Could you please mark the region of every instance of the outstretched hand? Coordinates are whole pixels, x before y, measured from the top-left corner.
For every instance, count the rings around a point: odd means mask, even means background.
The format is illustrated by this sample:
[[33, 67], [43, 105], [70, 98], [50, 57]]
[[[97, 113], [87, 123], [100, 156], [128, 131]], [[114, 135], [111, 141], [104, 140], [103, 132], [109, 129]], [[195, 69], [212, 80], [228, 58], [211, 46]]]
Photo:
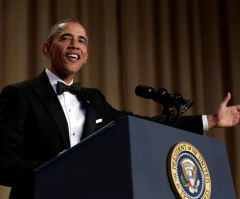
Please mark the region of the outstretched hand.
[[240, 124], [240, 105], [228, 106], [227, 105], [231, 97], [231, 94], [228, 92], [227, 96], [225, 98], [221, 103], [216, 113], [211, 115], [207, 115], [208, 120], [208, 124], [209, 128], [219, 127], [223, 128], [228, 127], [232, 127], [237, 125]]

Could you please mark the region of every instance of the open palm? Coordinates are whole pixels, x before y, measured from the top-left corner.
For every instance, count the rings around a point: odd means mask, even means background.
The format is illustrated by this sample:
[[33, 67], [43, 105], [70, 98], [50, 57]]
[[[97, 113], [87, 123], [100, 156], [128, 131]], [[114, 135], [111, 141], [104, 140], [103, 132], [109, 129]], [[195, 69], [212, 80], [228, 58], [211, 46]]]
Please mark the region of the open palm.
[[228, 93], [224, 100], [221, 103], [218, 110], [214, 115], [216, 118], [216, 127], [232, 127], [238, 125], [240, 122], [240, 105], [228, 106], [227, 105], [231, 97], [231, 95], [232, 94]]

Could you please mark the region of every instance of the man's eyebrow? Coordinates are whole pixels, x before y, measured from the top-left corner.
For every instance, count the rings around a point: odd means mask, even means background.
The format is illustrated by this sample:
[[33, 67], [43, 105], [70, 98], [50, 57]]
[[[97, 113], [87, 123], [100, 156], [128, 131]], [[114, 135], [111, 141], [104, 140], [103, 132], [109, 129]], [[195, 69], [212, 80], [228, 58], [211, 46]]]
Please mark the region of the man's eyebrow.
[[59, 36], [61, 37], [68, 36], [72, 36], [72, 34], [68, 33], [64, 33]]
[[[81, 36], [77, 36], [81, 39], [83, 39], [87, 44], [88, 42], [88, 41], [87, 37], [80, 35]], [[64, 34], [60, 35], [60, 37], [68, 36], [72, 37], [73, 35], [70, 33], [62, 33]]]

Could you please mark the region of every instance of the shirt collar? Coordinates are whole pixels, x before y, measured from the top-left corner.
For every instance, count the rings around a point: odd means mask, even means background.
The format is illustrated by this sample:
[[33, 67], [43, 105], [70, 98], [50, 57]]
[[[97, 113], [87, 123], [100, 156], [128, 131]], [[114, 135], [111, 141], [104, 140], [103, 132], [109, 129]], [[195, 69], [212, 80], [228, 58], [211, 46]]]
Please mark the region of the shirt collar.
[[53, 88], [56, 94], [57, 83], [58, 81], [62, 82], [67, 85], [69, 85], [73, 84], [73, 80], [69, 83], [71, 84], [67, 84], [61, 79], [53, 73], [48, 69], [46, 67], [45, 71], [47, 75], [51, 85]]

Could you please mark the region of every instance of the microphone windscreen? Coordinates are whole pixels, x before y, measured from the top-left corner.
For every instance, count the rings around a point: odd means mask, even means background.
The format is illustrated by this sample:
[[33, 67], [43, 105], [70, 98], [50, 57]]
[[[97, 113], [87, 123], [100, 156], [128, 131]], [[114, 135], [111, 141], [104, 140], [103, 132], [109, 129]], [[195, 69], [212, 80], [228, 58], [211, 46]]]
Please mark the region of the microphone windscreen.
[[140, 97], [142, 97], [148, 99], [153, 99], [156, 95], [156, 90], [155, 92], [154, 88], [147, 86], [140, 85], [138, 86], [137, 86], [135, 90], [135, 94]]

